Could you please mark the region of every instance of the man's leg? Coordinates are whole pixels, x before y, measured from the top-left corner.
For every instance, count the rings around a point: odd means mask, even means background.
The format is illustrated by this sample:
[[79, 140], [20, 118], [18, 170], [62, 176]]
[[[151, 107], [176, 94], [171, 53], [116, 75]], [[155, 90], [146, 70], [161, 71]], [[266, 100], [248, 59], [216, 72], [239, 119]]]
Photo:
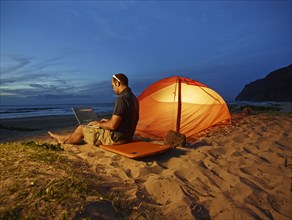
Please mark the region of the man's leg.
[[58, 143], [60, 143], [65, 144], [63, 143], [70, 144], [80, 144], [83, 139], [84, 139], [83, 126], [79, 125], [81, 126], [76, 127], [78, 128], [72, 133], [74, 134], [68, 135], [58, 135], [51, 132], [50, 131], [48, 132], [50, 136], [58, 141]]

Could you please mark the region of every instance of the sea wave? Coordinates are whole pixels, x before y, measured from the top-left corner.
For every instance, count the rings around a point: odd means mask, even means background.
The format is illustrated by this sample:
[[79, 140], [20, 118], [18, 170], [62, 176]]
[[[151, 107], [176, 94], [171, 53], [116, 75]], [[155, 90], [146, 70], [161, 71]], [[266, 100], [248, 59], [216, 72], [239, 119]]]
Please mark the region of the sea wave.
[[111, 103], [91, 103], [89, 104], [67, 104], [59, 105], [61, 104], [55, 105], [42, 105], [38, 106], [32, 105], [1, 105], [0, 108], [0, 119], [18, 118], [31, 117], [44, 116], [65, 115], [73, 115], [72, 108], [75, 107], [92, 107], [96, 113], [108, 113], [112, 112], [113, 108], [113, 104]]

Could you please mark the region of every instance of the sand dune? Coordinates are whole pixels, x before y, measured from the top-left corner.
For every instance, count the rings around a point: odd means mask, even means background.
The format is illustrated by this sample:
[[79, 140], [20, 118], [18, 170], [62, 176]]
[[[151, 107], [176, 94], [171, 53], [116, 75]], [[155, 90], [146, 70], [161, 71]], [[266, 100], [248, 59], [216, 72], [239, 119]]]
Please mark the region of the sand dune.
[[[187, 147], [183, 148], [177, 148], [162, 154], [145, 158], [140, 160], [133, 160], [106, 151], [97, 147], [86, 145], [77, 146], [65, 145], [65, 149], [72, 157], [76, 156], [85, 160], [91, 165], [93, 171], [99, 173], [106, 191], [121, 191], [126, 194], [127, 199], [135, 203], [138, 210], [142, 205], [152, 208], [161, 217], [167, 219], [292, 219], [291, 185], [292, 169], [292, 115], [284, 113], [263, 113], [249, 116], [233, 115], [233, 121], [231, 125], [213, 128], [189, 139]], [[38, 136], [31, 130], [27, 138], [23, 135], [23, 139], [30, 138], [34, 135], [34, 139], [45, 141], [53, 141], [45, 135], [45, 131], [39, 131]], [[58, 129], [70, 133], [71, 126], [64, 128]]]

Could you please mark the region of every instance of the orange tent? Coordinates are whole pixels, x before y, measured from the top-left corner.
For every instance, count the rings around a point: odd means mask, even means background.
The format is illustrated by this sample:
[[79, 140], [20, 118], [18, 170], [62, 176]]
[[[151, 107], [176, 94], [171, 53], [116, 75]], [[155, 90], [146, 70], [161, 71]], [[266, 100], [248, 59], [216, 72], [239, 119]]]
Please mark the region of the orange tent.
[[138, 98], [140, 105], [140, 118], [135, 133], [142, 136], [164, 138], [169, 130], [173, 130], [184, 134], [188, 137], [201, 131], [213, 125], [220, 124], [229, 124], [231, 117], [226, 103], [220, 95], [205, 85], [189, 78], [175, 76], [157, 81], [144, 90]]

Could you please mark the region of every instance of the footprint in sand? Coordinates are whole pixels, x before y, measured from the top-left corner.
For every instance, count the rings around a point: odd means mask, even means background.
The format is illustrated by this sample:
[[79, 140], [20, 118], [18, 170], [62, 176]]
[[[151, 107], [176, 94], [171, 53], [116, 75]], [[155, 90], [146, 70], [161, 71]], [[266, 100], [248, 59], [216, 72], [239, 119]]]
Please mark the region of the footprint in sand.
[[189, 206], [191, 202], [187, 196], [185, 194], [181, 187], [178, 183], [171, 179], [165, 178], [155, 175], [150, 175], [144, 185], [146, 190], [149, 194], [157, 203], [162, 205], [175, 204], [180, 204], [185, 203], [187, 207], [188, 206]]

